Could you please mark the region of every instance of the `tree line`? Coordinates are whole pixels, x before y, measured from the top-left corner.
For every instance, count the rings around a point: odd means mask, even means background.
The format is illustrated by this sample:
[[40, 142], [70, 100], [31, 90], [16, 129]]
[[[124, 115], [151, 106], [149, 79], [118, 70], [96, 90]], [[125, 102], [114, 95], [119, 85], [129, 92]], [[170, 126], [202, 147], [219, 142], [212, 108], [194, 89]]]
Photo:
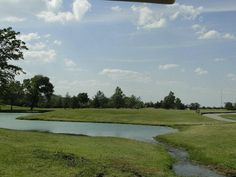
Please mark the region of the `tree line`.
[[102, 91], [99, 91], [90, 99], [87, 93], [78, 93], [77, 95], [71, 96], [68, 93], [64, 96], [54, 94], [54, 87], [49, 78], [45, 76], [41, 75], [37, 75], [31, 78], [23, 80], [23, 82], [13, 80], [5, 84], [4, 88], [5, 92], [1, 95], [0, 100], [1, 103], [11, 105], [11, 110], [14, 104], [16, 106], [22, 106], [29, 107], [32, 111], [34, 107], [49, 108], [70, 108], [74, 109], [79, 108], [133, 108], [137, 109], [147, 107], [159, 108], [172, 109], [184, 109], [189, 108], [194, 110], [199, 109], [200, 105], [197, 103], [193, 103], [189, 105], [183, 104], [180, 98], [175, 97], [174, 92], [170, 91], [168, 95], [164, 97], [164, 99], [160, 101], [155, 103], [149, 102], [144, 103], [141, 98], [134, 95], [128, 96], [125, 95], [120, 87], [116, 87], [115, 91], [111, 97], [107, 97]]

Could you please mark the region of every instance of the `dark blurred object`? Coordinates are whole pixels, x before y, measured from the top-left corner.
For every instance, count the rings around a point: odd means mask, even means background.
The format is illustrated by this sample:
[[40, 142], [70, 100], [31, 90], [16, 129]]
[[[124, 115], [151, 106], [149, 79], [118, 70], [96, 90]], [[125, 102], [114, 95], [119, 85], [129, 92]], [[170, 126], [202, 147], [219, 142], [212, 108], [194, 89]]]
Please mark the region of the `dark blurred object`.
[[151, 3], [166, 4], [171, 4], [175, 3], [175, 0], [109, 0], [112, 1], [118, 1], [133, 2], [145, 2], [143, 3], [147, 2], [145, 3]]

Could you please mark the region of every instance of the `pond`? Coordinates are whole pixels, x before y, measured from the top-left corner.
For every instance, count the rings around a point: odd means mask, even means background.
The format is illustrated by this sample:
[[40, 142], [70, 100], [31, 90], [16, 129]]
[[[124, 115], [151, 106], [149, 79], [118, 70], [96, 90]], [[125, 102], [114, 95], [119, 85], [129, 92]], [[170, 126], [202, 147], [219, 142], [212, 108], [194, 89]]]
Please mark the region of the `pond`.
[[154, 142], [153, 137], [164, 134], [176, 132], [177, 130], [169, 127], [157, 126], [140, 125], [122, 124], [100, 123], [95, 123], [73, 122], [49, 121], [45, 121], [23, 120], [17, 120], [16, 117], [27, 115], [23, 113], [0, 113], [0, 128], [3, 128], [17, 130], [24, 130], [45, 131], [54, 133], [73, 134], [81, 134], [91, 136], [102, 136], [117, 137], [126, 138], [143, 141], [150, 142]]

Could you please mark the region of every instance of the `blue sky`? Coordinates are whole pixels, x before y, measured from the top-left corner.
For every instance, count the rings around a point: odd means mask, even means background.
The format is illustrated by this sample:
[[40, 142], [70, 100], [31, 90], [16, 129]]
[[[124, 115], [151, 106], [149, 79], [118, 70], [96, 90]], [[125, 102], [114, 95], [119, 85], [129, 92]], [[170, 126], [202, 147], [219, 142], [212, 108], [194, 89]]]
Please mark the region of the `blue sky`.
[[91, 98], [98, 90], [102, 90], [107, 96], [111, 96], [116, 86], [120, 86], [126, 95], [134, 94], [141, 97], [144, 101], [156, 101], [162, 99], [170, 90], [174, 91], [176, 96], [180, 97], [184, 103], [198, 102], [202, 105], [209, 106], [220, 106], [221, 102], [220, 95], [222, 89], [223, 101], [229, 101], [236, 102], [236, 12], [236, 0], [191, 0], [179, 0], [175, 5], [163, 5], [109, 1], [75, 0], [39, 0], [35, 1], [25, 0], [0, 0], [0, 28], [11, 26], [17, 31], [21, 32], [20, 38], [26, 42], [30, 50], [25, 53], [25, 61], [17, 62], [27, 73], [16, 78], [20, 80], [31, 77], [36, 74], [48, 75], [55, 86], [55, 93], [65, 95], [67, 91], [72, 95], [76, 95], [81, 92], [87, 92]]

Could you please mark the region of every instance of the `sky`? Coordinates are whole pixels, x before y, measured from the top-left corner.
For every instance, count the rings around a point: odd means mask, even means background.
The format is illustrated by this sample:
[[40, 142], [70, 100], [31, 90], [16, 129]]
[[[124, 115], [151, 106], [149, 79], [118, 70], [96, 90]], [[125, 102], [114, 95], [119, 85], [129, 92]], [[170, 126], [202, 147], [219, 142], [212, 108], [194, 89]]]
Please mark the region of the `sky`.
[[223, 103], [227, 101], [236, 102], [236, 0], [177, 0], [174, 5], [165, 5], [97, 0], [0, 0], [0, 28], [12, 27], [16, 31], [22, 33], [17, 37], [26, 42], [29, 50], [24, 52], [24, 60], [15, 62], [28, 73], [16, 77], [20, 80], [32, 77], [37, 74], [48, 76], [55, 87], [55, 94], [65, 95], [68, 91], [71, 96], [83, 92], [87, 92], [91, 98], [100, 90], [104, 92], [106, 96], [111, 96], [118, 85], [127, 96], [133, 94], [141, 97], [143, 101], [159, 101], [171, 91], [185, 103], [198, 102], [203, 106], [221, 106], [221, 94]]

